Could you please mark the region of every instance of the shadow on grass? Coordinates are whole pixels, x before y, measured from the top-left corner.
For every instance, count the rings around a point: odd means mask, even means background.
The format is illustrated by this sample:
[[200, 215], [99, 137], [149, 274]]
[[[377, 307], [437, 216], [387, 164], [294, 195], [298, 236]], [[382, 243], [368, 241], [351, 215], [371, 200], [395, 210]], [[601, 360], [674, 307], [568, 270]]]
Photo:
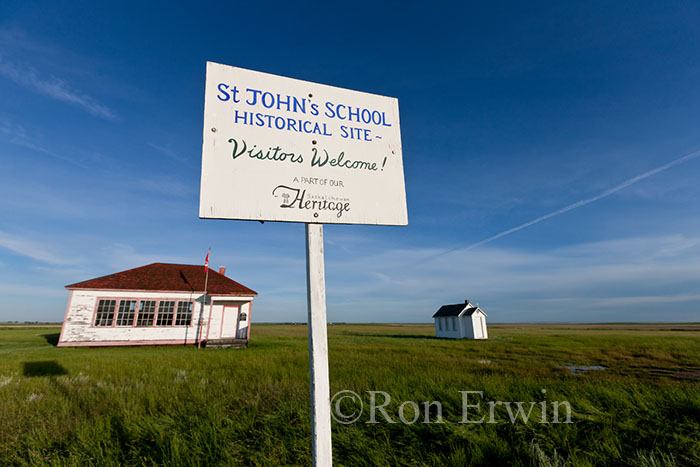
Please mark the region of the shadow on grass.
[[42, 334], [41, 337], [43, 337], [47, 343], [53, 345], [53, 346], [57, 346], [58, 340], [59, 342], [60, 333], [52, 333], [50, 334]]
[[396, 338], [419, 339], [437, 339], [436, 336], [425, 335], [405, 334], [386, 334], [364, 333], [345, 333], [342, 335], [357, 337], [366, 337], [389, 338]]
[[37, 361], [33, 362], [23, 362], [23, 375], [28, 377], [45, 376], [54, 376], [67, 375], [68, 371], [56, 361]]

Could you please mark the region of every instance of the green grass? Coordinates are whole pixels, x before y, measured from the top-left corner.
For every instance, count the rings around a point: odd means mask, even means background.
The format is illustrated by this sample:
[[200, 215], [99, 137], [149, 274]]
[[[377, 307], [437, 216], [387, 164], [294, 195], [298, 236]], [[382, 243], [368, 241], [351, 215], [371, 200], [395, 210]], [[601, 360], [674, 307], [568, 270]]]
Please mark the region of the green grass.
[[[493, 327], [489, 341], [437, 340], [430, 326], [398, 325], [330, 325], [329, 330], [331, 393], [349, 389], [361, 395], [367, 406], [370, 391], [386, 391], [393, 399], [386, 409], [395, 420], [402, 401], [441, 401], [445, 423], [391, 424], [378, 417], [380, 423], [368, 424], [367, 408], [358, 422], [350, 425], [333, 424], [334, 465], [692, 465], [700, 465], [700, 331], [599, 330]], [[255, 325], [249, 349], [198, 350], [191, 347], [161, 347], [74, 349], [54, 347], [59, 328], [0, 328], [0, 465], [310, 465], [310, 433], [307, 330], [303, 325]], [[572, 424], [542, 424], [535, 420], [511, 423], [504, 408], [497, 408], [495, 424], [461, 424], [461, 391], [483, 391], [485, 401], [568, 401], [573, 409]], [[601, 365], [608, 369], [571, 376], [566, 365]]]

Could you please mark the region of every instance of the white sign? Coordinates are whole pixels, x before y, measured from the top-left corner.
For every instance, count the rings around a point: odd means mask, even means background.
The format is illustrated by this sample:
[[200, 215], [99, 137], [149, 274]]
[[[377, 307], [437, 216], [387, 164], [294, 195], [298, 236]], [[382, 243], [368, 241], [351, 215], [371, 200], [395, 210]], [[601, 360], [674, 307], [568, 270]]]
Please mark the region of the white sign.
[[319, 223], [407, 225], [407, 213], [397, 99], [339, 88], [207, 62], [200, 204], [200, 218], [208, 218]]

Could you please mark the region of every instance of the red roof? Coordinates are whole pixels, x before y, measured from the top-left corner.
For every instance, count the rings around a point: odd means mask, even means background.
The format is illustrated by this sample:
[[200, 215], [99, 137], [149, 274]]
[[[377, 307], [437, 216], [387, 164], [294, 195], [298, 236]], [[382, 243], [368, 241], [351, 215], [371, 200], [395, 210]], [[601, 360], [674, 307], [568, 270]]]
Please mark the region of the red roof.
[[[204, 292], [205, 274], [203, 265], [189, 265], [158, 263], [148, 265], [81, 282], [66, 286], [67, 289], [131, 290], [183, 292]], [[207, 293], [211, 295], [257, 295], [256, 292], [230, 279], [210, 268], [208, 278]]]

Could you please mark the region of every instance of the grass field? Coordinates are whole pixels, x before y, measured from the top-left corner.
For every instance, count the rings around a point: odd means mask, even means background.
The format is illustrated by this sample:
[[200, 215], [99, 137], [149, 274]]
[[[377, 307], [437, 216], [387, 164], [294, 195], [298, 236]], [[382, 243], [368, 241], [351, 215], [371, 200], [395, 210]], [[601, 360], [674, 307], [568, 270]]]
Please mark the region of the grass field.
[[[354, 424], [333, 423], [333, 452], [335, 465], [700, 465], [700, 330], [691, 327], [588, 329], [577, 326], [492, 326], [489, 341], [437, 340], [430, 325], [330, 325], [329, 330], [331, 393], [349, 389], [361, 395], [366, 409]], [[310, 433], [307, 330], [303, 325], [254, 325], [250, 348], [198, 350], [192, 347], [65, 349], [55, 348], [59, 327], [0, 327], [0, 465], [310, 465]], [[568, 401], [572, 407], [571, 423], [541, 423], [539, 404], [527, 424], [521, 418], [512, 423], [504, 406], [496, 406], [496, 423], [461, 424], [463, 411], [461, 391], [483, 391], [481, 411], [470, 419], [488, 415], [487, 401], [545, 402]], [[393, 398], [386, 411], [396, 422], [401, 402], [440, 401], [444, 423], [390, 423], [379, 415], [377, 424], [369, 423], [369, 391], [384, 391]], [[571, 374], [566, 366], [601, 366], [607, 369]], [[358, 407], [345, 401], [341, 407], [346, 413]], [[411, 405], [405, 405], [405, 419], [413, 419]]]

